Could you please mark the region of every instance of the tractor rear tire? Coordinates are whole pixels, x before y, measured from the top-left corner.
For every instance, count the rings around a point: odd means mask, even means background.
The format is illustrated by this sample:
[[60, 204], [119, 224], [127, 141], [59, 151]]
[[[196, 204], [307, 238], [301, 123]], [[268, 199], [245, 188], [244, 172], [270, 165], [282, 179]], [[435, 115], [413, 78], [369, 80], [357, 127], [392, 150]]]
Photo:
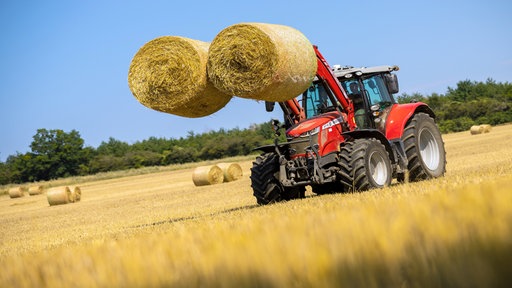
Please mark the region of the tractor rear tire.
[[279, 175], [279, 156], [274, 153], [266, 153], [257, 157], [251, 169], [251, 174], [250, 178], [252, 183], [253, 192], [258, 204], [263, 205], [269, 204], [285, 200], [290, 200], [305, 197], [305, 186], [293, 187], [283, 187], [278, 179]]
[[354, 141], [346, 144], [352, 147], [347, 147], [350, 151], [350, 164], [351, 170], [350, 174], [352, 178], [352, 189], [355, 191], [363, 191], [376, 188], [383, 188], [389, 186], [392, 180], [392, 170], [389, 155], [384, 146], [381, 142], [375, 139], [357, 139]]
[[[444, 144], [439, 130], [433, 118], [425, 113], [417, 113], [406, 126], [402, 137], [408, 161], [409, 181], [413, 182], [428, 179], [436, 178], [444, 175], [446, 168], [446, 158]], [[398, 181], [405, 180], [403, 175], [398, 175]]]

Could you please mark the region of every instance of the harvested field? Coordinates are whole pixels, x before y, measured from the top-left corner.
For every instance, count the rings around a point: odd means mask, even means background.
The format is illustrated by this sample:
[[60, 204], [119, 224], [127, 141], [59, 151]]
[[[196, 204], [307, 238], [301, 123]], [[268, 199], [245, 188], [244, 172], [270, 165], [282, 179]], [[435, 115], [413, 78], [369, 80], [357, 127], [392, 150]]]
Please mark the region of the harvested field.
[[191, 178], [194, 167], [128, 177], [84, 182], [79, 185], [84, 195], [81, 201], [70, 205], [48, 206], [45, 194], [12, 199], [7, 195], [0, 196], [0, 261], [3, 265], [0, 275], [0, 287], [198, 287], [245, 287], [249, 286], [276, 287], [304, 286], [309, 287], [506, 287], [512, 279], [508, 263], [512, 263], [512, 194], [508, 184], [512, 181], [512, 125], [496, 126], [486, 137], [475, 137], [466, 132], [444, 135], [447, 153], [447, 172], [444, 178], [408, 184], [393, 184], [387, 188], [365, 192], [316, 196], [308, 188], [305, 199], [264, 206], [256, 206], [249, 180], [251, 161], [239, 161], [244, 175], [237, 181], [210, 186], [195, 186]]

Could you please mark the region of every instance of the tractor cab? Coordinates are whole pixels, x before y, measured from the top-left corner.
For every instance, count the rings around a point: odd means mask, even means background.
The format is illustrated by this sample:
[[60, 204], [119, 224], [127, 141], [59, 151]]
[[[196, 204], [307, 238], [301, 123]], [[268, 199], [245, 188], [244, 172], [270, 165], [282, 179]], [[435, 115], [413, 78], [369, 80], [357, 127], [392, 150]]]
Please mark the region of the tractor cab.
[[[353, 104], [355, 113], [354, 114], [355, 121], [358, 129], [379, 129], [387, 113], [396, 102], [392, 94], [398, 93], [398, 81], [396, 75], [390, 72], [400, 69], [396, 66], [380, 66], [368, 68], [364, 68], [342, 67], [336, 66], [333, 70], [334, 74], [339, 81], [346, 94]], [[310, 119], [331, 111], [336, 111], [336, 106], [326, 89], [329, 89], [321, 81], [315, 80], [311, 86], [302, 94], [301, 105], [303, 107], [306, 119]]]
[[352, 67], [336, 68], [334, 73], [343, 88], [352, 102], [355, 110], [354, 117], [358, 129], [375, 129], [384, 130], [383, 125], [378, 125], [384, 122], [389, 111], [396, 102], [393, 95], [399, 92], [398, 81], [396, 75], [390, 72], [400, 69], [396, 66], [379, 66], [368, 68], [354, 68]]

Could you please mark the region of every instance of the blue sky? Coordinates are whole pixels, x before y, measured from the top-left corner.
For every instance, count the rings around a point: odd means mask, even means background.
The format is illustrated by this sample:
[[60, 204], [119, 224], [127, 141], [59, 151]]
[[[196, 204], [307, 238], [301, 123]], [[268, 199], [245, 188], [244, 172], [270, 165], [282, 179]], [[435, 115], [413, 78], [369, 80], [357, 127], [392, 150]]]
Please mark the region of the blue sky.
[[146, 139], [152, 136], [170, 138], [186, 137], [189, 131], [201, 133], [222, 128], [245, 128], [254, 123], [262, 123], [281, 114], [265, 112], [264, 104], [251, 100], [235, 98], [223, 109], [207, 117], [191, 119], [154, 111], [143, 106], [132, 96], [127, 83], [127, 72], [131, 59], [142, 45], [154, 38], [165, 35], [178, 35], [209, 42], [225, 27], [242, 22], [264, 22], [291, 26], [303, 32], [320, 50], [331, 65], [337, 64], [357, 66], [399, 65], [400, 93], [442, 94], [462, 80], [483, 81], [490, 77], [499, 82], [512, 82], [512, 2], [507, 0], [473, 1], [372, 1], [301, 1], [239, 1], [111, 1], [107, 0], [73, 1], [43, 1], [7, 0], [0, 3], [1, 46], [0, 54], [0, 161], [4, 161], [9, 155], [28, 152], [37, 128], [72, 130], [79, 131], [87, 146], [96, 147], [110, 137], [130, 143]]

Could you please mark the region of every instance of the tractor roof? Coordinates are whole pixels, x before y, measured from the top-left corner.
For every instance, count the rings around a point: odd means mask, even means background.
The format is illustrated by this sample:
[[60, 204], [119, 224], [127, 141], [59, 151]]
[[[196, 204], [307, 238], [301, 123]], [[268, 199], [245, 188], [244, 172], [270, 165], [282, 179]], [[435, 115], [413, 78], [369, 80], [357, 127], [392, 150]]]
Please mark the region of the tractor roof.
[[348, 78], [355, 76], [359, 76], [369, 74], [374, 74], [378, 73], [398, 71], [399, 67], [395, 65], [393, 66], [386, 66], [388, 65], [369, 67], [363, 67], [357, 68], [349, 66], [342, 67], [339, 65], [334, 65], [332, 70], [337, 78], [343, 77]]

